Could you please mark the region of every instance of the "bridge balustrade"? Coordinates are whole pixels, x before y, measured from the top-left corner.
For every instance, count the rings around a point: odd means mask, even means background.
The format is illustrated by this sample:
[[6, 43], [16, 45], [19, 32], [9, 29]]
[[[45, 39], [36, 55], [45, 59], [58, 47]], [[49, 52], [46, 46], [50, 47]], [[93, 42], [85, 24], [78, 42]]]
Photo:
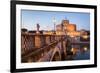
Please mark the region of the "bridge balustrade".
[[[29, 53], [33, 51], [37, 51], [39, 49], [40, 51], [39, 55], [36, 55], [39, 57], [34, 57], [36, 61], [37, 59], [38, 58], [42, 56], [48, 51], [50, 50], [50, 46], [46, 49], [45, 50], [41, 49], [40, 48], [41, 48], [47, 45], [51, 44], [64, 38], [64, 36], [58, 35], [47, 35], [41, 34], [27, 33], [21, 33], [21, 54], [23, 55], [27, 55], [25, 54]], [[29, 58], [30, 58], [30, 57], [29, 56]], [[31, 60], [30, 59], [30, 61], [31, 61]]]

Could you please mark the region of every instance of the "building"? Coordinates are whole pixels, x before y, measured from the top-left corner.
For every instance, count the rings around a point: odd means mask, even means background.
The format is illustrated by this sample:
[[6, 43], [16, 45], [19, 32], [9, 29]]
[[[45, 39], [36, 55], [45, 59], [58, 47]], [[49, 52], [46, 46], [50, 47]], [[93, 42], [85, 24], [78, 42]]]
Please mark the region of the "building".
[[79, 31], [75, 31], [77, 30], [76, 25], [77, 24], [73, 24], [69, 23], [69, 20], [62, 20], [62, 23], [57, 25], [56, 26], [56, 34], [60, 34], [59, 35], [63, 34], [68, 35], [72, 37], [76, 36], [80, 36], [80, 32]]
[[69, 25], [65, 25], [64, 31], [65, 30], [69, 32], [73, 32], [76, 31], [76, 25], [74, 24], [67, 24]]

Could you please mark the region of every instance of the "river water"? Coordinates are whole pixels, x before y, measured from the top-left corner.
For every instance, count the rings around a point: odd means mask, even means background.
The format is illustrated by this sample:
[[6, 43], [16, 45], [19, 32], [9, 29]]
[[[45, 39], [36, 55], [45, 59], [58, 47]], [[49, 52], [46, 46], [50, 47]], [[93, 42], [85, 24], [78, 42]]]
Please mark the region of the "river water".
[[71, 45], [71, 52], [73, 52], [73, 55], [68, 55], [66, 59], [69, 60], [86, 60], [90, 59], [90, 47], [89, 46], [91, 45], [87, 44], [81, 44], [77, 45]]

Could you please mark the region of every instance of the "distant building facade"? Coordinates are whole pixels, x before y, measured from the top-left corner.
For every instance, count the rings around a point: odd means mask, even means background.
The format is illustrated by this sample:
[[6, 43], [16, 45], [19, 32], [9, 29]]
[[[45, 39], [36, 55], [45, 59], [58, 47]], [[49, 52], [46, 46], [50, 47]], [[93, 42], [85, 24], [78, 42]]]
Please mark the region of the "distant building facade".
[[62, 23], [57, 25], [56, 26], [56, 34], [60, 34], [58, 35], [63, 34], [71, 36], [80, 36], [80, 32], [79, 31], [75, 31], [77, 30], [76, 25], [77, 24], [73, 24], [69, 23], [69, 20], [62, 20]]

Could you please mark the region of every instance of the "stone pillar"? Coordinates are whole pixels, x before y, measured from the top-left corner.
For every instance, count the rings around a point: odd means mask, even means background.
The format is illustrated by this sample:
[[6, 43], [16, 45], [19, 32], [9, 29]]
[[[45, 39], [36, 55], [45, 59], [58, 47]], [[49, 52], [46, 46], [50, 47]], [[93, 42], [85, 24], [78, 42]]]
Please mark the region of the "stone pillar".
[[48, 35], [46, 35], [46, 44], [50, 44], [50, 36]]
[[44, 46], [46, 44], [45, 40], [46, 36], [45, 35], [41, 35], [41, 46]]
[[36, 48], [40, 48], [41, 46], [41, 40], [40, 35], [35, 35], [35, 46]]

